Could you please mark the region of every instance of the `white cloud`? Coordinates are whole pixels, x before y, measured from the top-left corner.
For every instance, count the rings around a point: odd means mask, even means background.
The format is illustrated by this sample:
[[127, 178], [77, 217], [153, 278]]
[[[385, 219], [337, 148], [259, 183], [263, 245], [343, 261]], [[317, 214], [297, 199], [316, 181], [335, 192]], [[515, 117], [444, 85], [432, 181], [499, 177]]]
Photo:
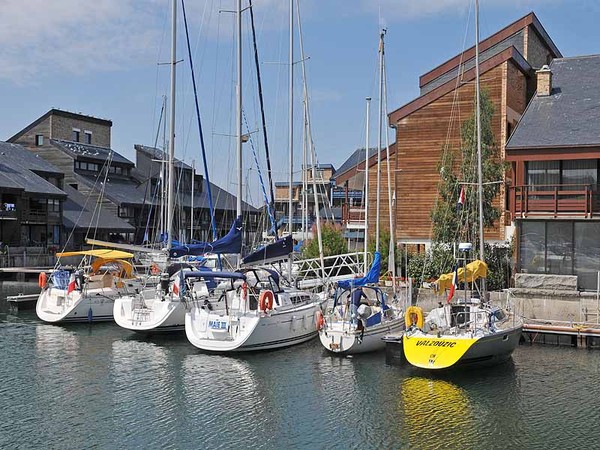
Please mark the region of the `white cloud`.
[[[102, 71], [121, 70], [137, 66], [142, 62], [149, 64], [155, 63], [161, 46], [163, 59], [168, 51], [168, 30], [170, 26], [170, 0], [3, 0], [0, 18], [0, 78], [22, 84], [33, 82], [48, 75], [64, 73], [71, 75]], [[218, 11], [234, 9], [236, 2], [232, 0], [205, 0], [201, 2], [195, 0], [186, 2], [186, 11], [190, 25], [196, 27], [191, 33], [192, 38], [200, 34], [210, 39], [220, 38], [230, 40], [234, 22], [234, 15]], [[263, 32], [287, 27], [288, 2], [283, 0], [253, 0], [258, 31]], [[178, 1], [179, 21], [181, 25], [181, 7]]]
[[[359, 0], [360, 4], [360, 9], [364, 12], [379, 15], [383, 23], [380, 25], [386, 25], [386, 21], [406, 20], [423, 17], [431, 16], [444, 13], [456, 13], [460, 14], [467, 11], [470, 4], [474, 4], [474, 0]], [[501, 6], [505, 7], [518, 6], [532, 6], [542, 4], [546, 4], [550, 1], [561, 1], [559, 0], [486, 0], [479, 3], [480, 7]]]
[[0, 78], [25, 83], [50, 74], [60, 73], [79, 74], [97, 70], [113, 70], [124, 65], [139, 61], [156, 51], [162, 28], [162, 16], [156, 12], [163, 10], [165, 0], [149, 0], [142, 2], [134, 0], [65, 0], [56, 1], [37, 0], [4, 0], [0, 17]]

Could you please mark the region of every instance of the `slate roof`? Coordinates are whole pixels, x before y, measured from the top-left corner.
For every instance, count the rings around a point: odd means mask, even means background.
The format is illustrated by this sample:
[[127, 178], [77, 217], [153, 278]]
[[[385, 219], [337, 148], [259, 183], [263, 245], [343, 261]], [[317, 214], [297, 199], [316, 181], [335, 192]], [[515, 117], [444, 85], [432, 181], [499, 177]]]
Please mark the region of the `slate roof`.
[[84, 158], [87, 160], [94, 160], [102, 163], [106, 161], [112, 152], [112, 161], [116, 163], [127, 165], [133, 167], [134, 163], [129, 160], [110, 148], [76, 142], [53, 139], [49, 139], [50, 143], [54, 146], [68, 153], [76, 159]]
[[506, 150], [530, 148], [558, 148], [600, 145], [600, 55], [554, 59], [550, 66], [552, 73], [552, 90], [550, 96], [534, 96], [506, 145]]
[[[334, 178], [336, 178], [354, 167], [365, 160], [365, 148], [361, 148], [354, 151], [350, 156], [339, 168], [334, 174]], [[377, 148], [369, 148], [369, 158], [377, 154]]]
[[[104, 195], [115, 204], [122, 205], [148, 205], [152, 203], [154, 193], [147, 190], [147, 183], [137, 181], [132, 178], [126, 179], [108, 175], [104, 190]], [[213, 202], [215, 209], [236, 211], [236, 197], [225, 190], [216, 185], [211, 183]], [[100, 181], [96, 184], [96, 177], [79, 174], [75, 174], [76, 179], [91, 187], [96, 186], [95, 189], [100, 190], [102, 185]], [[194, 208], [208, 208], [208, 196], [205, 189], [200, 193], [196, 194], [194, 198]], [[191, 196], [189, 192], [176, 194], [176, 200], [177, 204], [187, 207], [191, 207]], [[258, 210], [248, 203], [242, 201], [242, 211], [255, 212]], [[156, 198], [154, 203], [159, 202]]]
[[[213, 200], [213, 205], [216, 210], [236, 211], [237, 207], [236, 197], [227, 191], [216, 185], [211, 182], [211, 188]], [[194, 197], [194, 209], [201, 208], [209, 209], [208, 195], [204, 180], [202, 193], [196, 193]], [[177, 203], [186, 207], [191, 207], [191, 195], [189, 191], [187, 192], [177, 194]], [[242, 212], [258, 212], [258, 209], [251, 205], [243, 201], [242, 202]]]
[[0, 187], [22, 191], [47, 197], [64, 197], [65, 193], [61, 190], [34, 172], [41, 172], [58, 175], [62, 173], [56, 168], [38, 156], [31, 153], [20, 145], [3, 142], [0, 142]]
[[[143, 153], [152, 159], [159, 160], [168, 159], [169, 155], [165, 156], [163, 151], [160, 149], [139, 144], [135, 144], [134, 149]], [[174, 167], [187, 169], [188, 170], [192, 170], [192, 167], [180, 160], [174, 157]]]
[[134, 232], [136, 228], [126, 221], [107, 211], [102, 210], [100, 220], [93, 216], [93, 211], [96, 204], [91, 200], [86, 203], [86, 196], [77, 190], [67, 184], [64, 190], [69, 196], [63, 204], [63, 224], [65, 228], [70, 230], [74, 228], [80, 230], [89, 228], [91, 226], [100, 230], [108, 230], [116, 232]]
[[[104, 186], [104, 176], [102, 175], [100, 180], [96, 183], [96, 177], [92, 175], [86, 175], [75, 173], [75, 178], [79, 181], [99, 191], [104, 188], [104, 195], [115, 204], [120, 205], [141, 205], [150, 203], [151, 193], [146, 193], [146, 185], [138, 183], [131, 178], [121, 178], [117, 176], [108, 176]], [[146, 194], [146, 200], [144, 200]]]

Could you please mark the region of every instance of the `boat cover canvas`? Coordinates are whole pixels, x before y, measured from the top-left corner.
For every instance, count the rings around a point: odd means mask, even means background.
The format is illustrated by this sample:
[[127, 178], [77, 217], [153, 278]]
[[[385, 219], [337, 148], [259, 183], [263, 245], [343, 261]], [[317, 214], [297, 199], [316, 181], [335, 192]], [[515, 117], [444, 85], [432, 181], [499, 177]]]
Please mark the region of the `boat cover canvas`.
[[242, 228], [241, 219], [238, 217], [234, 222], [229, 232], [223, 237], [212, 242], [201, 242], [196, 244], [180, 245], [172, 247], [169, 253], [170, 258], [176, 258], [187, 255], [201, 255], [209, 253], [230, 254], [237, 254], [241, 252], [242, 242]]
[[338, 281], [338, 287], [345, 289], [353, 287], [365, 286], [365, 285], [374, 283], [378, 283], [381, 269], [381, 256], [379, 252], [375, 252], [373, 262], [371, 267], [368, 273], [364, 277]]
[[265, 261], [269, 261], [280, 258], [288, 257], [293, 251], [293, 243], [292, 236], [289, 235], [272, 243], [262, 247], [242, 259], [242, 264], [259, 263], [264, 263]]
[[[484, 278], [487, 276], [488, 268], [487, 264], [480, 260], [476, 260], [466, 265], [466, 282], [472, 282], [480, 278]], [[438, 294], [442, 294], [447, 289], [451, 288], [453, 281], [454, 272], [452, 272], [441, 275], [435, 283]], [[458, 282], [465, 282], [465, 270], [461, 266], [458, 270]]]

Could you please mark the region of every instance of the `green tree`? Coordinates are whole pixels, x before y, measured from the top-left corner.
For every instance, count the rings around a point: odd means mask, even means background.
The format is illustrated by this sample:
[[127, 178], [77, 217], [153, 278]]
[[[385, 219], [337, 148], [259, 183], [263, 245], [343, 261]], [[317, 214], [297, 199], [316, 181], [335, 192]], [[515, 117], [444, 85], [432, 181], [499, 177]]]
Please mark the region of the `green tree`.
[[[347, 243], [345, 238], [344, 238], [342, 229], [334, 224], [326, 222], [321, 224], [321, 233], [323, 245], [323, 252], [325, 257], [347, 253]], [[318, 240], [316, 236], [316, 227], [313, 227], [313, 234], [315, 238], [308, 240], [303, 247], [302, 253], [303, 258], [310, 259], [319, 257], [319, 249]]]
[[[433, 241], [439, 243], [453, 243], [459, 241], [473, 242], [473, 249], [479, 249], [479, 235], [478, 231], [479, 217], [477, 162], [477, 145], [476, 118], [474, 114], [461, 125], [461, 159], [456, 161], [452, 149], [446, 146], [442, 150], [442, 155], [438, 167], [441, 178], [438, 187], [439, 195], [431, 214], [433, 225]], [[500, 160], [499, 149], [495, 141], [492, 129], [492, 122], [494, 107], [487, 92], [481, 91], [481, 145], [482, 153], [484, 228], [490, 228], [501, 217], [501, 211], [492, 204], [494, 198], [498, 195], [505, 170], [505, 164]], [[456, 208], [462, 185], [465, 190], [465, 202], [460, 211]]]

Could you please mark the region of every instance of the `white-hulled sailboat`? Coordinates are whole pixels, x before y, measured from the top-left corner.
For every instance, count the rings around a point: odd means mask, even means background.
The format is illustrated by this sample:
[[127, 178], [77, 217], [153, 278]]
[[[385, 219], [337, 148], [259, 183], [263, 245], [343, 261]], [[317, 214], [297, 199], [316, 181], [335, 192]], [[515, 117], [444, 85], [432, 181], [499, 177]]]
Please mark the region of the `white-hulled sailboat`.
[[[403, 332], [404, 327], [404, 317], [395, 297], [390, 300], [385, 292], [378, 286], [381, 267], [381, 256], [379, 252], [380, 197], [381, 177], [381, 151], [378, 151], [377, 178], [376, 233], [376, 250], [371, 268], [367, 271], [368, 194], [369, 140], [370, 98], [367, 98], [366, 123], [365, 168], [365, 238], [364, 246], [365, 277], [339, 281], [335, 293], [333, 306], [319, 322], [319, 336], [322, 344], [330, 352], [342, 354], [357, 354], [385, 349], [384, 335]], [[385, 30], [380, 33], [379, 58], [379, 92], [378, 149], [382, 148], [381, 129], [386, 95], [385, 86], [384, 40]], [[393, 280], [395, 279], [394, 244], [394, 231], [390, 235], [389, 257]], [[390, 221], [390, 231], [393, 230], [393, 214], [390, 175], [390, 169], [388, 163], [388, 194]], [[389, 162], [389, 142], [386, 142], [387, 159]], [[361, 297], [365, 299], [357, 305]]]
[[[188, 279], [192, 279], [194, 287], [199, 283], [200, 287], [196, 292], [204, 292], [205, 299], [197, 298], [186, 315], [185, 328], [188, 340], [199, 349], [212, 352], [231, 352], [264, 350], [286, 347], [304, 342], [315, 337], [317, 333], [317, 316], [321, 311], [322, 297], [287, 285], [285, 280], [277, 271], [261, 268], [262, 264], [287, 260], [290, 275], [293, 249], [292, 232], [292, 209], [290, 204], [289, 235], [252, 253], [241, 261], [244, 268], [232, 274], [213, 272], [183, 274]], [[241, 0], [237, 0], [237, 154], [238, 168], [237, 213], [241, 217], [242, 175], [242, 124], [241, 15], [242, 11]], [[293, 122], [292, 118], [293, 66], [293, 0], [290, 1], [290, 190], [292, 185], [293, 140], [292, 136]], [[209, 308], [207, 301], [219, 305]]]
[[[522, 329], [522, 321], [510, 312], [486, 302], [485, 281], [487, 266], [484, 260], [483, 185], [481, 139], [479, 57], [479, 2], [476, 0], [476, 63], [476, 108], [479, 216], [479, 259], [467, 264], [468, 256], [472, 249], [471, 243], [460, 243], [458, 252], [463, 254], [458, 260], [454, 273], [446, 274], [438, 279], [438, 288], [450, 287], [451, 291], [450, 301], [456, 285], [461, 281], [465, 284], [465, 294], [464, 298], [433, 309], [424, 317], [421, 309], [417, 307], [410, 307], [406, 313], [406, 322], [407, 328], [403, 337], [403, 351], [408, 362], [414, 366], [425, 369], [437, 370], [460, 366], [491, 364], [501, 362], [509, 358], [519, 342]], [[479, 277], [482, 281], [478, 296], [470, 296], [469, 283], [476, 287], [475, 282]], [[459, 262], [462, 262], [462, 268], [458, 268]]]
[[134, 255], [124, 251], [109, 249], [95, 249], [91, 250], [57, 253], [57, 258], [79, 256], [83, 259], [78, 269], [68, 266], [57, 266], [49, 276], [45, 273], [40, 273], [39, 284], [42, 290], [36, 304], [36, 315], [45, 322], [54, 323], [108, 321], [113, 320], [113, 307], [115, 299], [124, 294], [133, 292], [141, 286], [141, 281], [136, 278], [131, 260]]

